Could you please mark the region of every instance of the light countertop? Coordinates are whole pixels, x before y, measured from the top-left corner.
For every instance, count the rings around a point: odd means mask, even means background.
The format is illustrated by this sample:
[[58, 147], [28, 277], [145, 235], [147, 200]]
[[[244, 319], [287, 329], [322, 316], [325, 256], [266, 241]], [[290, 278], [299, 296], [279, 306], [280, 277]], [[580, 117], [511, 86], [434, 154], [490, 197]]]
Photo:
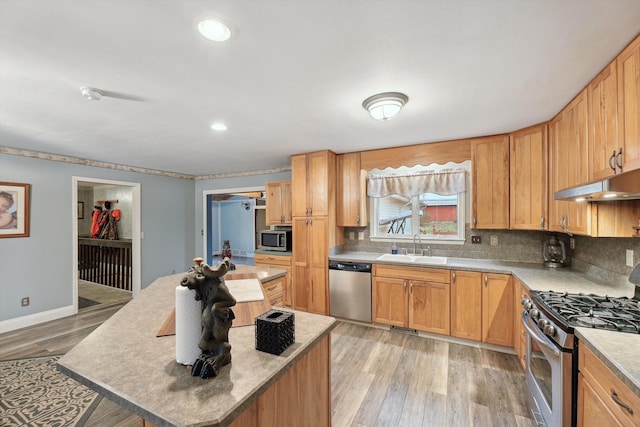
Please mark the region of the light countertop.
[[[199, 377], [191, 377], [190, 368], [175, 362], [175, 336], [156, 337], [156, 334], [172, 311], [175, 303], [175, 290], [185, 273], [160, 278], [155, 281], [58, 361], [58, 367], [62, 372], [147, 420], [159, 426], [174, 426], [226, 425], [243, 412], [261, 394], [302, 357], [335, 326], [335, 318], [295, 311], [295, 343], [279, 356], [255, 350], [255, 325], [230, 329], [229, 338], [232, 347], [232, 363], [223, 367], [217, 377], [204, 380]], [[253, 269], [241, 268], [242, 273]]]
[[[343, 261], [366, 262], [378, 264], [396, 264], [419, 267], [477, 271], [493, 273], [512, 274], [531, 290], [549, 291], [548, 290], [590, 294], [606, 295], [614, 297], [633, 297], [635, 286], [630, 283], [620, 286], [615, 286], [589, 278], [582, 273], [567, 268], [547, 268], [540, 264], [496, 261], [475, 259], [448, 258], [445, 265], [431, 265], [391, 262], [376, 260], [380, 253], [350, 252], [330, 256], [331, 260]], [[637, 359], [640, 355], [640, 335], [620, 332], [599, 330], [587, 328], [575, 328], [576, 336], [588, 346], [611, 370], [619, 378], [640, 397], [640, 364]]]

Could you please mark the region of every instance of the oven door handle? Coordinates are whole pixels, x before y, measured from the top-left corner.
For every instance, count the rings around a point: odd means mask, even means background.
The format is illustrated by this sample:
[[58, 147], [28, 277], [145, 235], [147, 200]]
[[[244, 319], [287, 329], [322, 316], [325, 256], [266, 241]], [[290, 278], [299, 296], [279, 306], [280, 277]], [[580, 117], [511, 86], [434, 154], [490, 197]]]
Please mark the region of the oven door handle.
[[527, 312], [523, 310], [522, 317], [522, 322], [532, 338], [534, 338], [537, 342], [545, 347], [555, 355], [553, 356], [560, 357], [560, 352], [550, 341], [546, 336], [541, 334], [539, 330], [536, 330], [529, 325], [529, 317]]

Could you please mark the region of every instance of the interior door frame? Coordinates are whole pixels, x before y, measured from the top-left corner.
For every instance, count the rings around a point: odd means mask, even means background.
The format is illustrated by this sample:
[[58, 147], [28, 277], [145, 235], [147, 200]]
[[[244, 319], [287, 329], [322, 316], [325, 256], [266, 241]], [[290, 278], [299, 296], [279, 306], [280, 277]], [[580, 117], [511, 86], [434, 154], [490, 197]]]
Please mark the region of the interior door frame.
[[74, 313], [78, 313], [78, 214], [77, 206], [78, 186], [78, 182], [86, 182], [97, 184], [113, 185], [131, 188], [132, 194], [132, 294], [134, 298], [141, 290], [141, 183], [110, 180], [85, 177], [72, 176], [72, 202], [71, 206], [72, 214], [72, 232], [73, 246], [72, 244], [73, 299]]
[[202, 226], [203, 248], [204, 260], [208, 259], [205, 254], [209, 254], [208, 249], [210, 249], [207, 244], [209, 231], [207, 226], [208, 222], [208, 216], [209, 206], [207, 202], [207, 197], [211, 195], [234, 193], [254, 192], [258, 191], [265, 192], [265, 185], [259, 186], [234, 188], [207, 190], [203, 190], [202, 195], [202, 208], [203, 206], [202, 219], [203, 223]]

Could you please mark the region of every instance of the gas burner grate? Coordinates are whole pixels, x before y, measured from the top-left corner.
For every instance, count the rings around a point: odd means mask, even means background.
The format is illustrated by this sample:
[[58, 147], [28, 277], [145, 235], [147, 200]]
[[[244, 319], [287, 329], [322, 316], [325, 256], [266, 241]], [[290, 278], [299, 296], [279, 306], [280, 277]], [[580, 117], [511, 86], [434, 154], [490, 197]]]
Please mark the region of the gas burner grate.
[[533, 292], [538, 296], [538, 300], [550, 311], [563, 322], [574, 327], [586, 327], [631, 333], [640, 334], [640, 305], [639, 301], [631, 298], [623, 297], [618, 298], [591, 294], [574, 294], [559, 292], [550, 291], [546, 292]]

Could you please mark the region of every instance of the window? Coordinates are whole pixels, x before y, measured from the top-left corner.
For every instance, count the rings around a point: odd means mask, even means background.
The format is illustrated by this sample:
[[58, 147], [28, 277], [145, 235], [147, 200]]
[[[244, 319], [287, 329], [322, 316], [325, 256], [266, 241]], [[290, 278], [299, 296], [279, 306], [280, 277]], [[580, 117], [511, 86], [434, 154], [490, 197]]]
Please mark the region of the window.
[[[409, 173], [381, 175], [369, 174], [372, 181], [368, 186], [371, 204], [371, 212], [370, 237], [375, 240], [395, 240], [412, 239], [415, 234], [420, 234], [422, 241], [456, 241], [463, 242], [465, 237], [465, 191], [465, 184], [466, 174], [459, 170], [455, 172], [462, 173], [462, 184], [443, 179], [441, 175], [447, 171], [418, 173], [410, 169]], [[439, 181], [435, 186], [430, 182], [406, 182], [416, 178], [424, 181], [426, 173], [428, 181]], [[374, 182], [375, 178], [388, 180], [382, 184]], [[426, 191], [436, 189], [440, 193]]]

